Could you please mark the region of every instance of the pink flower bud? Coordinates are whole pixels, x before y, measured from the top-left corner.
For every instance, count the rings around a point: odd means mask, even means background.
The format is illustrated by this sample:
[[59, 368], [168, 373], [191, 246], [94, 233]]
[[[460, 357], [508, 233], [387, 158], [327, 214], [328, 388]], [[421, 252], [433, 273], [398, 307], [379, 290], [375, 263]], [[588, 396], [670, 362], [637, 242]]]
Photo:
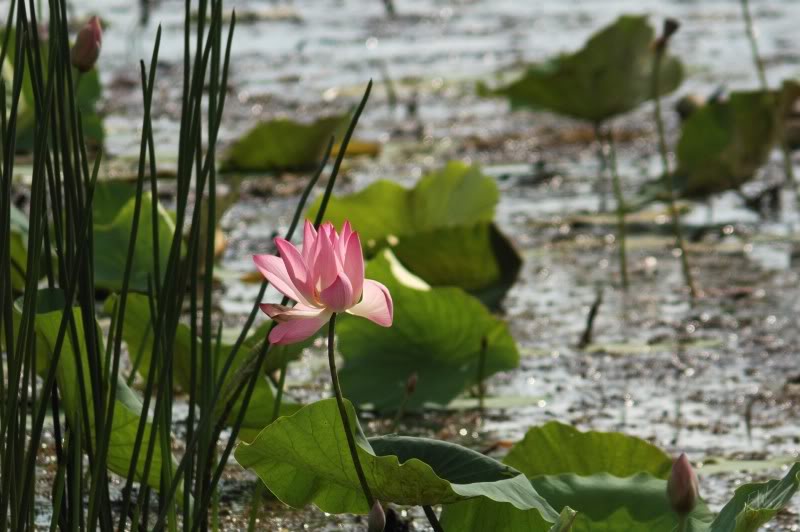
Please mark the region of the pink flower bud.
[[674, 462], [667, 485], [667, 493], [670, 504], [674, 512], [680, 515], [686, 515], [694, 509], [699, 495], [698, 481], [695, 473], [686, 455], [682, 453], [678, 459]]
[[102, 30], [98, 16], [93, 16], [78, 33], [74, 44], [71, 51], [71, 62], [74, 67], [81, 72], [87, 72], [93, 68], [99, 56], [102, 42]]
[[379, 501], [376, 500], [372, 508], [369, 513], [368, 520], [368, 532], [383, 532], [386, 525], [386, 517], [383, 509]]

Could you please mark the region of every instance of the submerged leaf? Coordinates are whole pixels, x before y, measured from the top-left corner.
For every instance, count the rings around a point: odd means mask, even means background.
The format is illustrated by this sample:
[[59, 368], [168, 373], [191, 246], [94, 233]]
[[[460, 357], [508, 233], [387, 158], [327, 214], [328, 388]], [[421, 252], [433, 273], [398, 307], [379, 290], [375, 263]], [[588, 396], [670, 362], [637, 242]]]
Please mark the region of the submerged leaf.
[[397, 409], [404, 397], [407, 378], [415, 372], [418, 376], [417, 386], [406, 406], [410, 409], [418, 409], [426, 403], [447, 404], [468, 387], [476, 383], [483, 338], [487, 341], [484, 377], [515, 368], [519, 362], [519, 353], [505, 323], [491, 315], [479, 301], [458, 288], [430, 288], [407, 272], [387, 250], [368, 263], [366, 275], [383, 283], [390, 289], [394, 302], [394, 322], [391, 328], [382, 328], [362, 319], [348, 316], [338, 324], [339, 348], [345, 360], [340, 376], [347, 395], [358, 404], [370, 404], [382, 411]]
[[[581, 50], [571, 54], [562, 55], [545, 64], [530, 66], [520, 79], [498, 89], [479, 88], [482, 93], [508, 97], [513, 107], [528, 107], [547, 110], [594, 123], [599, 123], [632, 110], [642, 103], [654, 97], [652, 83], [653, 51], [654, 32], [644, 16], [622, 16], [613, 23], [592, 36]], [[683, 77], [683, 66], [677, 58], [666, 57], [662, 60], [660, 94], [670, 93], [680, 85]]]
[[[378, 501], [406, 505], [429, 505], [444, 504], [470, 499], [490, 499], [500, 506], [509, 506], [541, 515], [541, 519], [554, 522], [559, 516], [535, 491], [525, 477], [514, 470], [476, 452], [454, 444], [422, 438], [398, 437], [365, 438], [351, 404], [346, 402], [347, 413], [352, 424], [359, 457], [372, 493]], [[369, 509], [355, 472], [335, 399], [328, 399], [305, 406], [292, 416], [281, 418], [264, 429], [251, 444], [239, 444], [234, 455], [243, 467], [253, 470], [279, 499], [292, 507], [300, 508], [312, 503], [328, 513], [368, 513]]]

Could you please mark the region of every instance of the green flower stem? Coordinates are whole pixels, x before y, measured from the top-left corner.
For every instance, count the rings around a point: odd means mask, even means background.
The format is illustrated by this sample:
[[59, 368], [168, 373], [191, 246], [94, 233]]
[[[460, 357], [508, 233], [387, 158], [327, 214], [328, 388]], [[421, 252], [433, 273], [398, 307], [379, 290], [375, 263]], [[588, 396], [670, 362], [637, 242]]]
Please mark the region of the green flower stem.
[[679, 514], [678, 519], [678, 525], [677, 532], [688, 532], [688, 515], [686, 514]]
[[349, 419], [344, 403], [335, 362], [334, 348], [336, 313], [334, 313], [329, 322], [328, 347], [328, 356], [332, 382], [339, 411], [347, 440], [348, 446], [358, 478], [368, 504], [368, 508], [373, 508], [375, 501], [368, 484], [357, 453], [356, 445]]
[[628, 289], [628, 277], [626, 251], [626, 233], [627, 231], [625, 218], [626, 206], [616, 160], [616, 151], [613, 136], [613, 132], [609, 129], [606, 134], [607, 143], [609, 148], [609, 153], [608, 158], [612, 176], [613, 191], [617, 205], [616, 209], [618, 228], [618, 243], [621, 279], [623, 291]]
[[698, 294], [691, 270], [681, 224], [680, 215], [675, 202], [674, 176], [670, 170], [666, 140], [665, 130], [662, 117], [660, 92], [658, 89], [660, 85], [660, 72], [665, 46], [655, 48], [654, 63], [652, 76], [653, 82], [654, 106], [654, 118], [658, 135], [659, 147], [664, 175], [667, 183], [669, 207], [673, 225], [673, 229], [677, 245], [681, 253], [681, 262], [683, 274], [692, 299], [697, 298]]
[[435, 532], [445, 532], [441, 525], [432, 507], [428, 505], [424, 505], [423, 509], [427, 518], [432, 527]]

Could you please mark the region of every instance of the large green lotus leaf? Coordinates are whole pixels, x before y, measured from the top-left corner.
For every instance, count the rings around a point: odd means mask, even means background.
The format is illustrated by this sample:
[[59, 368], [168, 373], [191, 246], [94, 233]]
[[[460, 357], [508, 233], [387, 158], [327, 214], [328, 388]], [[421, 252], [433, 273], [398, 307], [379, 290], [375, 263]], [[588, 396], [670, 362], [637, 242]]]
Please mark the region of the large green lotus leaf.
[[[97, 68], [81, 75], [79, 80], [73, 79], [76, 84], [77, 90], [76, 97], [77, 107], [81, 114], [81, 120], [85, 140], [90, 144], [97, 145], [102, 145], [105, 135], [102, 118], [97, 110], [97, 105], [102, 97], [102, 86]], [[32, 151], [34, 146], [35, 106], [33, 87], [28, 69], [29, 65], [26, 58], [25, 70], [19, 106], [16, 146], [17, 152], [27, 152]], [[9, 36], [6, 60], [2, 70], [3, 77], [9, 89], [12, 85], [12, 81], [15, 68], [16, 49], [15, 34], [13, 28]], [[42, 62], [42, 72], [45, 77], [48, 71], [49, 43], [44, 39], [40, 44], [40, 55]], [[7, 103], [10, 109], [11, 90], [6, 90]], [[0, 32], [0, 39], [4, 39], [4, 32]]]
[[[113, 291], [121, 289], [125, 268], [135, 208], [135, 189], [131, 184], [106, 182], [97, 184], [93, 202], [94, 226], [94, 252], [95, 284], [97, 288]], [[148, 278], [155, 282], [153, 268], [153, 251], [154, 247], [151, 210], [152, 206], [152, 195], [146, 192], [142, 197], [138, 231], [132, 265], [130, 284], [132, 290], [144, 292], [148, 290]], [[162, 262], [161, 269], [162, 280], [165, 272], [165, 266], [175, 230], [174, 222], [165, 209], [158, 203], [158, 244]]]
[[[74, 307], [73, 314], [77, 335], [77, 346], [68, 330], [63, 345], [56, 374], [57, 383], [64, 413], [72, 424], [77, 423], [77, 414], [81, 408], [77, 360], [81, 361], [80, 370], [85, 381], [90, 430], [94, 433], [93, 397], [88, 381], [90, 375], [84, 335], [82, 313], [78, 307]], [[122, 378], [118, 378], [116, 399], [107, 458], [107, 468], [118, 475], [127, 476], [133, 453], [133, 447], [139, 421], [142, 414], [142, 405], [139, 399], [128, 387]], [[34, 324], [36, 336], [37, 371], [42, 375], [48, 370], [63, 314], [64, 304], [63, 292], [57, 289], [42, 289], [37, 292], [37, 307]], [[157, 489], [160, 484], [162, 457], [159, 445], [155, 447], [147, 483]], [[21, 318], [21, 299], [14, 306], [15, 325], [18, 329]], [[144, 468], [144, 459], [140, 457], [137, 463], [137, 479], [141, 481]], [[144, 430], [144, 441], [149, 441], [151, 425], [148, 421]], [[176, 462], [170, 457], [174, 467]]]
[[[449, 227], [468, 226], [481, 222], [492, 222], [499, 193], [495, 181], [482, 173], [479, 167], [451, 161], [443, 169], [423, 176], [412, 189], [407, 189], [393, 182], [381, 180], [374, 183], [359, 192], [347, 196], [331, 197], [325, 213], [325, 220], [332, 221], [339, 229], [345, 220], [349, 220], [367, 246], [370, 241], [380, 242], [390, 235], [397, 237]], [[320, 196], [307, 211], [307, 218], [314, 219], [321, 202]]]
[[[678, 520], [669, 503], [666, 490], [667, 481], [644, 473], [622, 478], [603, 473], [586, 476], [568, 474], [541, 476], [531, 479], [532, 485], [557, 511], [566, 506], [578, 512], [572, 527], [571, 532], [595, 532], [599, 531], [618, 532], [674, 532], [677, 528]], [[688, 530], [699, 532], [707, 528], [712, 516], [705, 503], [699, 501], [689, 516]]]
[[[595, 123], [626, 113], [654, 96], [652, 82], [654, 32], [644, 16], [622, 16], [613, 23], [592, 36], [582, 49], [572, 54], [562, 55], [544, 64], [530, 66], [520, 78], [508, 85], [491, 90], [484, 87], [478, 88], [481, 93], [506, 96], [514, 107], [528, 107], [547, 110]], [[678, 59], [667, 56], [662, 61], [659, 94], [671, 93], [680, 85], [683, 77], [683, 67]]]
[[395, 410], [403, 399], [407, 378], [414, 372], [418, 375], [418, 386], [406, 405], [410, 409], [419, 409], [426, 403], [447, 404], [467, 388], [476, 384], [482, 340], [487, 339], [484, 376], [515, 368], [519, 361], [519, 353], [505, 323], [491, 315], [479, 301], [458, 288], [431, 288], [405, 270], [387, 249], [367, 264], [366, 276], [384, 283], [391, 292], [394, 304], [394, 322], [391, 328], [380, 327], [362, 318], [346, 315], [338, 325], [339, 350], [346, 361], [340, 375], [346, 395], [358, 404], [370, 404], [380, 411]]
[[[123, 326], [123, 337], [127, 345], [131, 361], [138, 366], [138, 373], [146, 378], [151, 370], [153, 335], [149, 299], [147, 295], [130, 293], [127, 300]], [[243, 421], [241, 436], [248, 440], [271, 421], [274, 407], [274, 389], [267, 378], [259, 377]], [[191, 380], [191, 332], [188, 326], [181, 323], [177, 327], [173, 348], [169, 354], [172, 358], [175, 383], [178, 388], [185, 391], [189, 389]], [[227, 391], [233, 387], [238, 375], [266, 337], [269, 323], [265, 323], [249, 336], [238, 351], [223, 385]], [[268, 353], [265, 366], [268, 372], [280, 368], [283, 362], [298, 357], [304, 348], [310, 344], [310, 340], [304, 343], [272, 347]], [[212, 349], [212, 354], [219, 357], [213, 365], [219, 372], [233, 347], [232, 343], [223, 342], [219, 349]], [[300, 406], [289, 401], [282, 401], [280, 413], [286, 415], [295, 412]], [[111, 295], [105, 303], [106, 312], [111, 313], [119, 296]], [[241, 398], [233, 410], [229, 420], [235, 419], [241, 407]], [[225, 404], [221, 400], [216, 406], [216, 412], [220, 413]], [[201, 353], [200, 342], [197, 338], [196, 345], [197, 353]], [[201, 371], [202, 363], [197, 367], [198, 375]]]
[[522, 264], [522, 259], [509, 241], [494, 224], [481, 223], [474, 225], [439, 229], [400, 237], [392, 250], [403, 265], [431, 286], [457, 286], [471, 293], [491, 308], [497, 307], [507, 291], [515, 283]]
[[575, 512], [568, 508], [563, 509], [557, 521], [553, 523], [544, 520], [539, 512], [534, 510], [520, 510], [512, 506], [498, 503], [489, 499], [479, 498], [446, 505], [443, 509], [440, 519], [444, 531], [454, 530], [460, 532], [570, 532], [572, 523], [575, 517]]
[[683, 197], [702, 197], [739, 187], [752, 178], [758, 169], [766, 163], [782, 128], [781, 110], [787, 100], [795, 97], [798, 85], [788, 82], [781, 91], [764, 91], [732, 92], [728, 99], [709, 103], [692, 114], [683, 125], [677, 149], [678, 165], [676, 172], [676, 186]]
[[[673, 532], [677, 529], [678, 521], [669, 504], [666, 493], [666, 480], [656, 478], [644, 472], [624, 479], [604, 473], [582, 476], [569, 473], [536, 477], [530, 480], [536, 491], [541, 495], [558, 511], [572, 510], [577, 512], [567, 530], [575, 532]], [[472, 500], [445, 506], [441, 519], [444, 529], [471, 532], [490, 530], [514, 532], [543, 530], [540, 524], [531, 513], [511, 507], [501, 508], [490, 500]], [[702, 532], [707, 531], [712, 515], [705, 504], [700, 500], [689, 516], [687, 532]]]
[[[452, 161], [441, 170], [424, 176], [411, 190], [389, 181], [378, 181], [353, 195], [330, 198], [325, 217], [339, 227], [348, 219], [359, 233], [368, 256], [391, 244], [399, 260], [415, 274], [433, 286], [458, 286], [478, 297], [490, 307], [496, 307], [507, 290], [515, 281], [521, 265], [521, 258], [508, 240], [492, 223], [498, 192], [495, 181], [481, 173], [478, 167]], [[319, 199], [308, 210], [308, 218], [314, 218], [320, 203]]]
[[760, 527], [768, 522], [782, 509], [786, 507], [800, 485], [800, 463], [795, 463], [783, 478], [762, 483], [753, 483], [740, 486], [735, 492], [733, 499], [725, 505], [710, 527], [710, 532], [756, 532]]
[[516, 444], [504, 459], [504, 463], [519, 470], [530, 477], [568, 473], [586, 476], [604, 472], [620, 477], [627, 477], [640, 472], [645, 472], [662, 479], [668, 479], [672, 464], [670, 457], [659, 448], [641, 439], [616, 432], [580, 431], [572, 426], [553, 421], [529, 430], [522, 441]]
[[288, 119], [276, 119], [259, 123], [231, 146], [224, 159], [223, 169], [227, 171], [266, 171], [299, 170], [316, 167], [332, 135], [347, 124], [349, 114], [321, 118], [310, 124], [304, 124]]
[[[559, 515], [532, 489], [526, 478], [514, 470], [476, 452], [456, 445], [429, 439], [389, 437], [369, 441], [364, 437], [351, 403], [346, 400], [346, 408], [354, 433], [359, 457], [372, 493], [379, 501], [407, 505], [428, 505], [445, 504], [473, 498], [485, 498], [526, 511], [534, 509], [553, 523]], [[253, 470], [277, 498], [296, 509], [312, 503], [328, 513], [365, 513], [369, 511], [352, 462], [335, 399], [328, 399], [305, 406], [292, 416], [280, 418], [265, 428], [251, 444], [241, 443], [235, 451], [236, 460], [245, 468]]]

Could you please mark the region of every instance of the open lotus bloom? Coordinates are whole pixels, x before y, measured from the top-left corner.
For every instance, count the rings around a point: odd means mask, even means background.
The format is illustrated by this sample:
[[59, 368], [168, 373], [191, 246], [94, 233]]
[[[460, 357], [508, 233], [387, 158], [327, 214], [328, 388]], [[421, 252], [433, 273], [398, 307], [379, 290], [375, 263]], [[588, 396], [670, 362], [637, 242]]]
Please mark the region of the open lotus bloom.
[[281, 256], [254, 255], [254, 261], [258, 269], [277, 290], [297, 303], [293, 308], [274, 304], [263, 304], [259, 307], [278, 324], [270, 332], [269, 339], [272, 344], [288, 344], [305, 340], [317, 332], [331, 317], [333, 313], [345, 312], [366, 318], [384, 327], [391, 326], [393, 318], [393, 305], [391, 295], [385, 286], [373, 280], [365, 279], [365, 268], [359, 235], [351, 229], [350, 222], [345, 222], [340, 235], [330, 223], [324, 223], [317, 232], [311, 222], [305, 221], [302, 250], [298, 250], [294, 245], [282, 238], [274, 239]]

